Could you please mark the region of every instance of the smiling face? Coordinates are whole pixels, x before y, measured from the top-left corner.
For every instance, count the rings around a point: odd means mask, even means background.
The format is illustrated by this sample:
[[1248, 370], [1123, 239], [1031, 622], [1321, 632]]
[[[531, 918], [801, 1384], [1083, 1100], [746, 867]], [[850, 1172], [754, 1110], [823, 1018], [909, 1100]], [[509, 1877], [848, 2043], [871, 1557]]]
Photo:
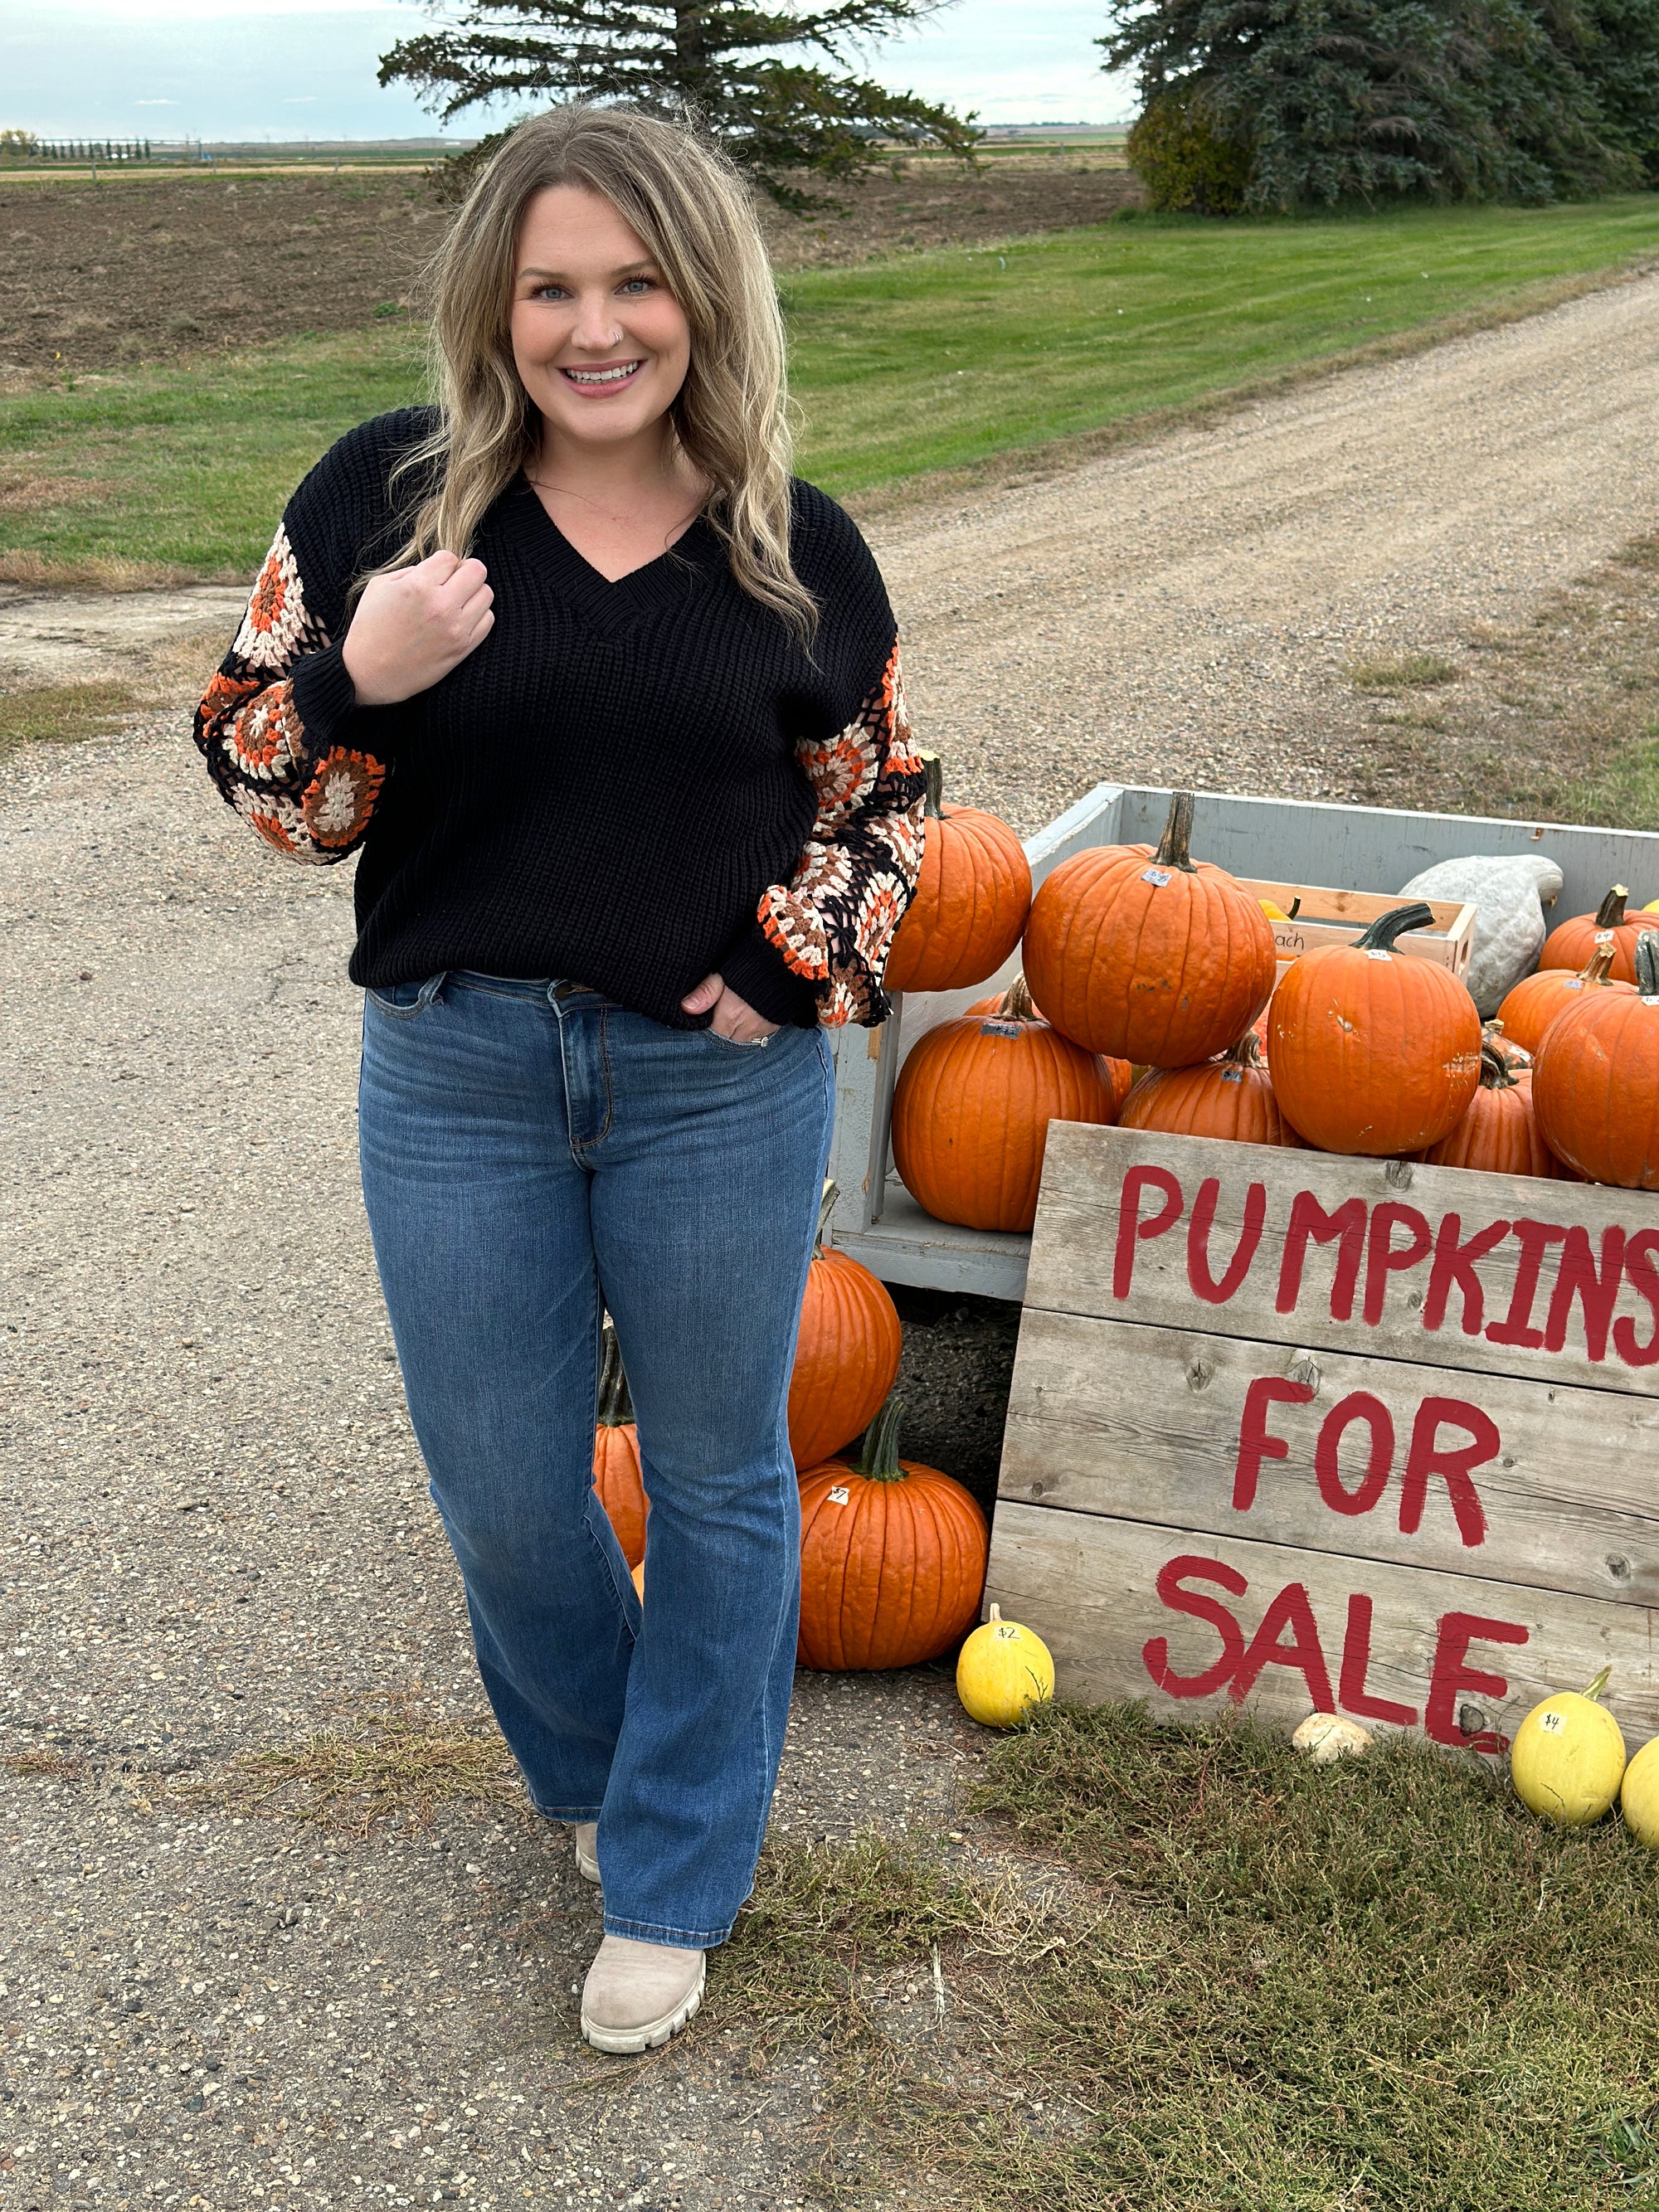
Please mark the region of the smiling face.
[[684, 382], [690, 363], [690, 334], [686, 318], [645, 244], [609, 200], [580, 186], [564, 185], [544, 188], [529, 204], [520, 231], [510, 329], [515, 366], [526, 391], [544, 417], [547, 445], [617, 446], [663, 434], [665, 417]]

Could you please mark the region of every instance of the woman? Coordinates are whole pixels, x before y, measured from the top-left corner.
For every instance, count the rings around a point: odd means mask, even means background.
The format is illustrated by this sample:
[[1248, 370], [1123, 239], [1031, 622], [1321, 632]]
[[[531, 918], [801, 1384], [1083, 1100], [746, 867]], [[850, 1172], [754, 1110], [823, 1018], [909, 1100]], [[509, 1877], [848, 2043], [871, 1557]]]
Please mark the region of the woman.
[[[832, 1110], [826, 1027], [883, 1018], [882, 967], [919, 866], [922, 779], [904, 716], [892, 615], [872, 557], [841, 509], [789, 474], [780, 316], [753, 211], [736, 173], [690, 131], [629, 109], [570, 106], [520, 128], [477, 180], [440, 259], [435, 326], [443, 404], [368, 422], [328, 453], [291, 500], [235, 641], [200, 706], [197, 738], [221, 793], [265, 840], [293, 860], [330, 864], [359, 851], [351, 977], [366, 989], [359, 1125], [365, 1200], [414, 1425], [465, 1582], [480, 1674], [538, 1810], [575, 1827], [579, 1865], [604, 1885], [605, 1934], [583, 1990], [582, 2033], [607, 2051], [661, 2045], [698, 2008], [706, 1950], [724, 1941], [753, 1881], [789, 1707], [799, 1592], [798, 1503], [784, 1410]], [[650, 1516], [647, 1614], [590, 1480], [600, 1321], [613, 1314], [635, 1405]]]

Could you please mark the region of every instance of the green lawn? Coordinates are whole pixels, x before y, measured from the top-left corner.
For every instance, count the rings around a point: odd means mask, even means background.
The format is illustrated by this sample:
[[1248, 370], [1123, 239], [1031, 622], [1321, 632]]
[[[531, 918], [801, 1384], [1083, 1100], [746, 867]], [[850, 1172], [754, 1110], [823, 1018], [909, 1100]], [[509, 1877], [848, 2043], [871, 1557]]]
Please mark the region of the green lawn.
[[[762, 2045], [835, 2054], [827, 2145], [842, 2202], [910, 2202], [963, 2212], [1589, 2212], [1659, 2201], [1659, 1862], [1612, 1815], [1587, 1831], [1558, 1831], [1524, 1810], [1499, 1772], [1403, 1741], [1322, 1770], [1246, 1723], [1158, 1729], [1133, 1708], [1051, 1709], [992, 1750], [974, 1799], [994, 1820], [955, 1855], [929, 1838], [770, 1850], [732, 1948], [710, 1960], [710, 2010], [722, 2021], [746, 2010], [762, 2023]], [[999, 1867], [996, 1846], [1016, 1841], [1032, 1856], [1024, 1875]], [[934, 1989], [941, 1992], [937, 2030], [916, 2019]]]
[[[1176, 408], [1305, 363], [1498, 306], [1535, 288], [1659, 254], [1659, 194], [1547, 209], [1409, 210], [1372, 217], [1225, 224], [1146, 216], [1013, 242], [1005, 251], [943, 252], [794, 276], [786, 283], [805, 472], [841, 495]], [[246, 571], [264, 549], [286, 494], [331, 438], [356, 420], [416, 396], [422, 382], [419, 338], [404, 327], [297, 341], [190, 368], [143, 370], [0, 400], [0, 551], [78, 564], [134, 561], [205, 574]]]

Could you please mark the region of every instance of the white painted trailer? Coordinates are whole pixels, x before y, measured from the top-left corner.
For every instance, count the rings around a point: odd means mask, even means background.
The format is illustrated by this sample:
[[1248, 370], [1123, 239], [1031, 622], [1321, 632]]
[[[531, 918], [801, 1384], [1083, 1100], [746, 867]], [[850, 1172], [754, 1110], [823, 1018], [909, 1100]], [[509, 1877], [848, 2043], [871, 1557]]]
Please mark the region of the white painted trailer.
[[[1565, 879], [1553, 913], [1557, 918], [1594, 909], [1614, 881], [1629, 885], [1635, 905], [1659, 896], [1659, 834], [1200, 793], [1191, 839], [1194, 854], [1238, 874], [1389, 894], [1433, 863], [1468, 854], [1548, 856]], [[890, 1133], [893, 1086], [907, 1051], [927, 1030], [1005, 983], [1018, 968], [1018, 951], [995, 978], [956, 993], [895, 994], [893, 1016], [878, 1030], [843, 1029], [836, 1040], [836, 1118], [830, 1169], [841, 1193], [830, 1227], [830, 1240], [886, 1281], [1019, 1301], [1024, 1296], [1030, 1237], [969, 1230], [933, 1220], [911, 1198], [891, 1170]], [[1171, 791], [1101, 783], [1025, 845], [1035, 885], [1066, 857], [1094, 846], [1159, 842]]]

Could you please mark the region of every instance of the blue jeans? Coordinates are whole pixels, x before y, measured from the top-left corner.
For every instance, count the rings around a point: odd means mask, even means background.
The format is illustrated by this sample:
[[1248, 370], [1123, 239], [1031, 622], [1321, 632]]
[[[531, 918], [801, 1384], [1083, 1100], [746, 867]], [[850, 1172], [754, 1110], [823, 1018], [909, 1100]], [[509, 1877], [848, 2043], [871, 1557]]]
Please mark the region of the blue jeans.
[[[364, 1018], [359, 1134], [365, 1201], [414, 1426], [464, 1579], [479, 1672], [537, 1808], [567, 1822], [598, 1819], [607, 1932], [650, 1942], [705, 1948], [721, 1942], [750, 1892], [777, 1772], [792, 1686], [799, 1589], [799, 1504], [785, 1408], [833, 1109], [829, 1049], [821, 1031], [785, 1027], [763, 1046], [736, 1046], [706, 1030], [676, 1031], [570, 984], [452, 973], [368, 996]], [[635, 1407], [649, 1515], [645, 1613], [592, 1481], [601, 1303], [612, 1313]]]

